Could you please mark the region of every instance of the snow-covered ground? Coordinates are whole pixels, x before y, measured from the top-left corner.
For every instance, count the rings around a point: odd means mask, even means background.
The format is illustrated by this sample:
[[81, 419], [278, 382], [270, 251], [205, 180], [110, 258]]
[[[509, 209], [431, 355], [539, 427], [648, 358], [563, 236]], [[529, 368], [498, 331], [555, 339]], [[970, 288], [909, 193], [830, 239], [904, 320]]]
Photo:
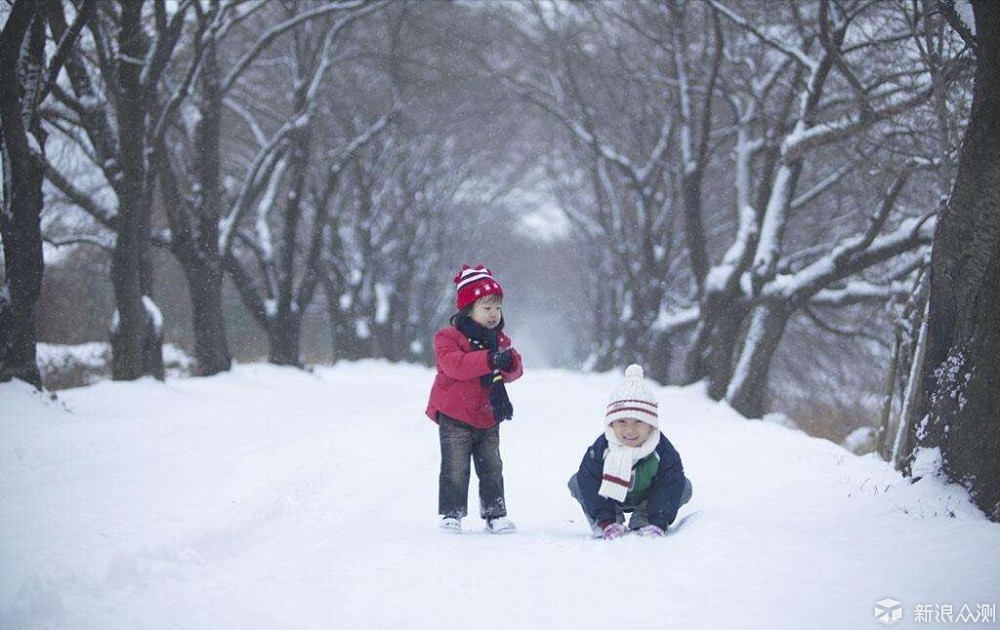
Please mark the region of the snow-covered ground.
[[664, 430], [678, 448], [696, 490], [682, 527], [664, 539], [593, 540], [564, 484], [601, 428], [604, 400], [621, 377], [532, 369], [510, 388], [516, 418], [501, 429], [508, 505], [520, 533], [503, 537], [483, 533], [477, 516], [465, 520], [466, 534], [453, 537], [436, 531], [437, 428], [422, 415], [433, 372], [422, 367], [363, 362], [306, 372], [261, 365], [239, 365], [233, 372], [211, 378], [100, 384], [61, 392], [55, 401], [20, 384], [0, 384], [0, 627], [5, 630], [72, 629], [395, 629], [768, 628], [876, 628], [875, 603], [888, 597], [902, 602], [903, 620], [894, 627], [955, 627], [958, 623], [921, 623], [951, 606], [955, 620], [965, 606], [986, 627], [981, 614], [1000, 603], [1000, 529], [971, 508], [963, 490], [929, 478], [912, 485], [878, 461], [772, 423], [740, 420], [729, 408], [706, 399], [697, 388], [659, 388]]

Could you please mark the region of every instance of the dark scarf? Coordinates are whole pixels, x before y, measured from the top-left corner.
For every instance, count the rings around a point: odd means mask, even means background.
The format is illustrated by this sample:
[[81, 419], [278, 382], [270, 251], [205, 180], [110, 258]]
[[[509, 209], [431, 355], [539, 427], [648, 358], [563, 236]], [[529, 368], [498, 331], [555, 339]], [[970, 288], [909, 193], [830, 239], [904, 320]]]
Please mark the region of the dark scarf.
[[[499, 423], [505, 420], [512, 419], [513, 408], [508, 396], [500, 370], [495, 368], [490, 372], [480, 377], [481, 385], [490, 387], [489, 398], [495, 421]], [[498, 326], [492, 329], [482, 326], [466, 316], [458, 319], [456, 326], [466, 337], [474, 350], [487, 350], [493, 353], [498, 352], [498, 336], [503, 326], [502, 320]]]

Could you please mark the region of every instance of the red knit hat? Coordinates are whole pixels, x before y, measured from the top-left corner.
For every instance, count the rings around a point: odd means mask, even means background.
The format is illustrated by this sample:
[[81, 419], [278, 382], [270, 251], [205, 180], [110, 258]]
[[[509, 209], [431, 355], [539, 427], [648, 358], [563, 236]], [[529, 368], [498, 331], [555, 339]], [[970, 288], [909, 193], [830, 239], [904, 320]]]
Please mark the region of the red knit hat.
[[462, 270], [453, 278], [456, 285], [456, 307], [459, 311], [482, 297], [492, 294], [503, 297], [503, 289], [493, 276], [491, 270], [482, 265], [472, 268], [468, 265], [463, 264]]

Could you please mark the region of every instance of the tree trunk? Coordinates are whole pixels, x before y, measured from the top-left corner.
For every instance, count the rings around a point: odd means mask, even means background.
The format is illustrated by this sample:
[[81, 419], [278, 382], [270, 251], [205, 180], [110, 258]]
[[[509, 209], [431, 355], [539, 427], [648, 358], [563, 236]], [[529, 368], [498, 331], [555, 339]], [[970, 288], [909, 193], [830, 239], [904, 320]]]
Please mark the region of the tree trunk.
[[33, 99], [29, 88], [23, 85], [18, 75], [18, 58], [26, 38], [32, 37], [28, 61], [39, 80], [44, 69], [44, 23], [37, 17], [32, 3], [22, 0], [14, 5], [7, 17], [0, 47], [0, 115], [2, 121], [3, 171], [3, 206], [0, 210], [0, 229], [4, 250], [4, 284], [0, 286], [0, 383], [17, 377], [41, 389], [42, 385], [36, 359], [36, 334], [35, 311], [41, 288], [44, 265], [40, 229], [40, 216], [43, 206], [42, 182], [43, 174], [42, 167], [32, 154], [28, 134], [32, 134], [40, 147], [44, 147], [45, 139], [34, 113], [35, 106], [29, 103], [26, 113], [22, 99]]
[[903, 470], [905, 474], [910, 474], [909, 454], [914, 448], [913, 421], [913, 414], [911, 410], [918, 404], [923, 392], [924, 384], [922, 371], [927, 342], [927, 302], [919, 322], [918, 330], [910, 354], [910, 368], [903, 391], [902, 406], [898, 425], [890, 457], [890, 461], [897, 470]]
[[289, 313], [283, 316], [276, 316], [272, 321], [268, 331], [269, 347], [269, 362], [278, 365], [301, 367], [303, 364], [299, 355], [300, 344], [301, 318], [294, 314]]
[[191, 298], [193, 314], [194, 352], [197, 365], [197, 375], [208, 376], [230, 370], [232, 361], [226, 333], [222, 294], [222, 270], [206, 263], [201, 269], [185, 269]]
[[[42, 385], [36, 359], [36, 307], [40, 293], [44, 266], [39, 222], [43, 204], [41, 171], [30, 155], [10, 157], [14, 185], [10, 195], [8, 212], [6, 208], [0, 211], [0, 232], [3, 237], [6, 285], [0, 288], [0, 383], [19, 378], [41, 389]], [[15, 164], [23, 160], [27, 163]]]
[[735, 349], [740, 336], [743, 323], [749, 312], [749, 304], [738, 292], [711, 290], [706, 293], [701, 301], [701, 320], [691, 348], [685, 361], [684, 378], [685, 383], [693, 383], [703, 379], [708, 381], [708, 395], [715, 400], [724, 399], [732, 374]]
[[326, 307], [328, 329], [330, 336], [330, 363], [335, 363], [346, 358], [342, 346], [344, 336], [339, 293], [334, 282], [332, 273], [324, 273], [321, 280]]
[[707, 393], [713, 400], [723, 400], [728, 389], [733, 373], [733, 365], [737, 347], [745, 320], [749, 314], [749, 304], [741, 298], [732, 302], [721, 312], [717, 316], [715, 324], [715, 332], [710, 342], [706, 359], [706, 374], [708, 382]]
[[[196, 373], [204, 377], [230, 370], [232, 361], [226, 333], [222, 295], [223, 275], [219, 249], [219, 221], [222, 205], [220, 178], [220, 145], [222, 101], [219, 82], [215, 40], [210, 37], [206, 43], [199, 78], [201, 93], [200, 117], [195, 132], [193, 172], [189, 174], [196, 181], [200, 191], [193, 205], [188, 207], [164, 155], [162, 168], [158, 169], [165, 181], [165, 195], [172, 196], [167, 201], [173, 236], [173, 251], [185, 272], [192, 308]], [[194, 235], [189, 226], [194, 223]], [[190, 221], [184, 214], [190, 214]]]
[[941, 449], [943, 469], [950, 479], [966, 485], [974, 501], [992, 521], [1000, 521], [1000, 425], [997, 421], [997, 410], [1000, 406], [1000, 284], [1000, 80], [1000, 4], [974, 0], [978, 60], [970, 119], [963, 144], [953, 193], [939, 221], [933, 247], [927, 352], [924, 362], [924, 395], [914, 417], [919, 419], [915, 431], [917, 447]]
[[158, 311], [150, 298], [144, 295], [140, 301], [143, 307], [138, 343], [133, 338], [127, 338], [122, 334], [120, 313], [116, 312], [110, 334], [112, 353], [112, 379], [117, 380], [132, 380], [144, 376], [151, 376], [162, 381], [165, 376], [162, 354], [163, 332]]
[[120, 190], [117, 238], [112, 257], [111, 276], [118, 312], [118, 320], [112, 331], [113, 375], [114, 380], [132, 380], [154, 372], [156, 361], [150, 359], [151, 345], [162, 338], [162, 331], [154, 330], [143, 301], [145, 284], [149, 283], [148, 240], [150, 201], [146, 184], [145, 125], [146, 95], [141, 82], [142, 66], [130, 60], [145, 59], [145, 42], [141, 29], [142, 3], [123, 3], [119, 43], [121, 56], [126, 60], [120, 64], [118, 81], [122, 96], [119, 106], [119, 138], [122, 174]]
[[672, 363], [673, 341], [669, 333], [658, 333], [653, 336], [651, 347], [652, 349], [647, 358], [644, 364], [648, 366], [647, 376], [651, 379], [661, 384], [667, 384], [669, 380]]
[[689, 172], [685, 171], [682, 175], [681, 182], [685, 227], [685, 235], [692, 273], [697, 286], [699, 296], [705, 291], [705, 280], [709, 270], [709, 263], [702, 216], [702, 176], [703, 172], [700, 167]]
[[749, 418], [760, 418], [765, 410], [764, 405], [771, 360], [782, 338], [790, 313], [782, 303], [764, 303], [754, 308], [739, 359], [727, 391], [726, 399], [736, 411]]

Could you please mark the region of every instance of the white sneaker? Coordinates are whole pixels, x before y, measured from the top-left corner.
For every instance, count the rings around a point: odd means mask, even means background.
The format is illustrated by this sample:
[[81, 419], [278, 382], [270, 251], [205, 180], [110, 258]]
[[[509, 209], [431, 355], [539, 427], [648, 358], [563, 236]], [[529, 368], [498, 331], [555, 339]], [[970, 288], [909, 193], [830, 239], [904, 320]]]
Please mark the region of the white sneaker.
[[453, 517], [444, 517], [439, 525], [439, 529], [444, 532], [449, 533], [460, 534], [462, 530], [461, 527], [461, 519]]
[[487, 520], [486, 530], [494, 534], [511, 534], [516, 532], [516, 526], [508, 517], [499, 517], [488, 519]]

